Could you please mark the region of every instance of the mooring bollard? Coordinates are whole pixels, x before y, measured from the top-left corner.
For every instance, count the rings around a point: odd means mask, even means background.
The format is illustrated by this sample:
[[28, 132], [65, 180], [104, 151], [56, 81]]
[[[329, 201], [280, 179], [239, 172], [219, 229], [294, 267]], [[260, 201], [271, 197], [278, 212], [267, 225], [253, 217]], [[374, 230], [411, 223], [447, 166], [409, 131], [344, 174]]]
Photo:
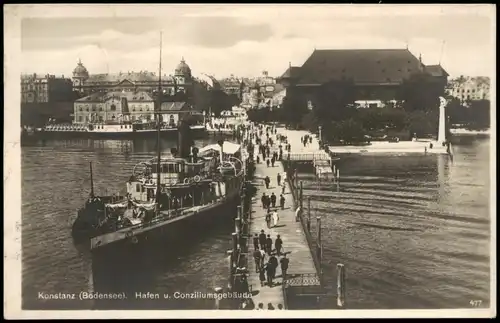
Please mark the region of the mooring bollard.
[[308, 210], [307, 225], [307, 229], [310, 234], [311, 231], [311, 227], [310, 229], [311, 223], [311, 197], [308, 197]]
[[220, 296], [222, 293], [223, 289], [220, 287], [216, 287], [214, 288], [215, 294], [215, 309], [220, 309], [220, 302], [221, 298]]
[[235, 225], [235, 232], [238, 234], [240, 234], [241, 230], [241, 219], [242, 218], [238, 217], [234, 219]]
[[338, 168], [337, 170], [336, 176], [337, 178], [336, 182], [337, 188], [337, 192], [339, 192], [340, 188], [339, 186], [340, 182], [340, 172]]
[[232, 250], [228, 250], [227, 252], [228, 256], [228, 271], [229, 269], [228, 278], [228, 288], [231, 289], [234, 276], [234, 261], [233, 252]]
[[337, 264], [337, 306], [342, 307], [346, 306], [345, 305], [345, 268], [343, 264]]

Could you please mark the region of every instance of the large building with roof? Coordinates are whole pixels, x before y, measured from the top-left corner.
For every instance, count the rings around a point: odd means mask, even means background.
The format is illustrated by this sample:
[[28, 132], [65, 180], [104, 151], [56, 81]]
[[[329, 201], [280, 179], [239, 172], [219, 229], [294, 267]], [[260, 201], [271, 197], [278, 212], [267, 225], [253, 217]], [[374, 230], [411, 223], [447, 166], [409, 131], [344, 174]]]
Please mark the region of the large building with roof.
[[[80, 60], [73, 71], [72, 81], [74, 90], [79, 92], [83, 95], [87, 96], [94, 93], [121, 92], [146, 92], [153, 96], [157, 95], [159, 84], [159, 77], [157, 73], [145, 71], [135, 72], [123, 72], [112, 74], [91, 74]], [[203, 98], [196, 98], [202, 95], [208, 95], [207, 93], [211, 87], [206, 81], [194, 77], [190, 68], [183, 58], [174, 71], [173, 75], [164, 74], [161, 78], [161, 83], [162, 93], [165, 100], [174, 101], [181, 99], [197, 106], [198, 100], [207, 101]], [[198, 107], [203, 110], [206, 107]]]
[[279, 83], [283, 84], [288, 90], [292, 89], [306, 97], [307, 101], [314, 103], [317, 98], [318, 89], [325, 84], [342, 83], [348, 83], [354, 86], [354, 94], [356, 102], [385, 102], [396, 100], [404, 82], [415, 75], [428, 75], [436, 87], [442, 88], [443, 94], [447, 81], [447, 73], [440, 65], [426, 66], [422, 63], [421, 58], [417, 58], [407, 49], [367, 49], [363, 50], [315, 50], [301, 67], [291, 65], [279, 79]]
[[479, 100], [490, 100], [490, 78], [478, 76], [479, 77], [469, 77], [461, 76], [450, 81], [447, 88], [447, 94], [455, 98], [459, 99], [461, 103], [467, 105], [470, 101]]
[[117, 122], [143, 120], [150, 120], [154, 119], [154, 112], [155, 102], [149, 93], [143, 91], [139, 92], [123, 92], [96, 92], [75, 101], [74, 106], [74, 123]]

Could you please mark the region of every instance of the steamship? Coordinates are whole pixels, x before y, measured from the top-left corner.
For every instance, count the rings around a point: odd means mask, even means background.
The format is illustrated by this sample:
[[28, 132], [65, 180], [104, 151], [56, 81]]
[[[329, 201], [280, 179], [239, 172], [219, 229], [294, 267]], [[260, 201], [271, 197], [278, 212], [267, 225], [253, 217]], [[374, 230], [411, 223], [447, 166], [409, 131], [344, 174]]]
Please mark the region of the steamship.
[[[66, 139], [71, 138], [98, 139], [125, 139], [148, 138], [155, 138], [157, 133], [157, 122], [128, 122], [91, 123], [82, 125], [72, 124], [55, 124], [49, 123], [43, 127], [21, 132], [21, 139], [53, 139], [62, 138]], [[194, 136], [201, 137], [206, 134], [206, 128], [198, 115], [193, 113], [189, 116], [191, 120], [200, 119], [199, 122], [191, 124], [190, 127]], [[160, 131], [162, 137], [175, 137], [178, 130], [177, 126], [171, 123], [161, 122]]]
[[214, 209], [238, 198], [243, 184], [244, 170], [244, 152], [239, 144], [222, 141], [218, 144], [206, 146], [200, 149], [194, 146], [192, 138], [188, 135], [189, 127], [184, 124], [179, 134], [178, 148], [171, 149], [172, 157], [166, 158], [158, 157], [136, 164], [126, 184], [126, 194], [122, 196], [95, 196], [91, 171], [92, 186], [90, 196], [84, 207], [80, 209], [72, 228], [73, 237], [77, 242], [90, 238], [90, 247], [95, 250], [123, 243], [137, 244], [151, 232], [175, 222], [187, 220], [193, 218], [206, 217], [205, 212]]

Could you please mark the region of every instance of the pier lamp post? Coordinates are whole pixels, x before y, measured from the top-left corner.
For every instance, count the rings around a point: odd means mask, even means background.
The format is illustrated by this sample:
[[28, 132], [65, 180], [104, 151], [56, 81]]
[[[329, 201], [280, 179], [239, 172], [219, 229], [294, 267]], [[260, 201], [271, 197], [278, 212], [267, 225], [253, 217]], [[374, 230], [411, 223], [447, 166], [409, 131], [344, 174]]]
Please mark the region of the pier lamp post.
[[218, 295], [222, 294], [223, 290], [221, 287], [215, 287], [214, 292], [215, 290], [215, 296], [214, 294], [215, 300], [215, 305], [216, 309], [220, 309], [220, 296]]

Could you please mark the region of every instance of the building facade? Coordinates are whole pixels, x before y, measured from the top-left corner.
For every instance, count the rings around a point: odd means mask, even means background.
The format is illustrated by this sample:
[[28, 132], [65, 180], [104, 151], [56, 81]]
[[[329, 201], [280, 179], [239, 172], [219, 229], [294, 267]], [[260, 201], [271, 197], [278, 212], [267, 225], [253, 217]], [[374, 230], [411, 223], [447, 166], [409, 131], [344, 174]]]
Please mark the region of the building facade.
[[261, 76], [249, 79], [243, 79], [244, 86], [242, 96], [242, 106], [243, 106], [249, 109], [253, 109], [267, 107], [272, 107], [272, 102], [273, 96], [278, 92], [280, 92], [283, 88], [282, 84], [277, 84], [276, 79], [270, 76], [267, 71], [263, 71]]
[[240, 79], [232, 75], [228, 78], [218, 80], [219, 85], [220, 84], [222, 91], [229, 95], [233, 95], [235, 96], [240, 100], [242, 99], [242, 95], [244, 87], [244, 82]]
[[460, 100], [462, 104], [466, 104], [470, 101], [477, 100], [490, 100], [490, 81], [489, 77], [467, 77], [461, 76], [457, 78], [450, 81], [447, 87], [447, 94], [451, 96]]
[[147, 92], [110, 92], [106, 93], [98, 92], [76, 100], [74, 104], [74, 118], [73, 122], [78, 124], [93, 123], [121, 123], [127, 121], [138, 121], [142, 120], [147, 121], [154, 119], [154, 110], [155, 104], [153, 99]]
[[[152, 96], [156, 96], [158, 92], [159, 78], [158, 73], [143, 71], [112, 74], [90, 74], [80, 60], [73, 71], [72, 78], [73, 89], [86, 96], [96, 93], [119, 92], [144, 92], [148, 93]], [[207, 96], [211, 86], [206, 82], [197, 78], [193, 77], [191, 70], [183, 58], [174, 71], [173, 75], [162, 75], [161, 80], [162, 95], [166, 100], [175, 101], [180, 99], [192, 103], [196, 102], [195, 95], [203, 95]]]
[[319, 90], [325, 85], [330, 84], [334, 87], [352, 86], [354, 100], [358, 102], [381, 102], [390, 102], [398, 99], [405, 82], [418, 75], [424, 75], [438, 88], [444, 93], [444, 89], [448, 75], [441, 66], [425, 66], [420, 58], [416, 58], [408, 49], [389, 49], [383, 50], [373, 49], [365, 50], [315, 50], [301, 67], [291, 65], [277, 81], [286, 88], [288, 92], [293, 91], [303, 97], [309, 106], [314, 106], [318, 100]]
[[58, 77], [49, 74], [43, 75], [32, 74], [28, 75], [21, 75], [21, 103], [46, 103], [70, 101], [72, 98], [72, 84], [71, 79], [63, 77]]

